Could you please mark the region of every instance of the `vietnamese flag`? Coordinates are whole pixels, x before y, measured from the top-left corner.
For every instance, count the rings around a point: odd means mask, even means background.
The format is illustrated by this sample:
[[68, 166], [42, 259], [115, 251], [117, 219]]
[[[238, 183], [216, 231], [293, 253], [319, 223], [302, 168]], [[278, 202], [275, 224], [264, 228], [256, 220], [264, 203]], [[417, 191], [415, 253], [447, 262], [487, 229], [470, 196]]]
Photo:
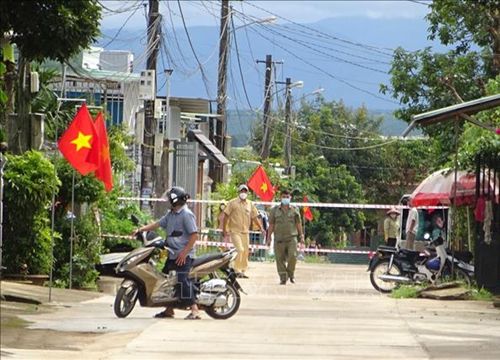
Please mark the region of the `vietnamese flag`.
[[[312, 221], [313, 219], [313, 215], [311, 211], [309, 206], [304, 206], [303, 210], [304, 218], [309, 221]], [[303, 201], [304, 202], [308, 202], [308, 200], [307, 196], [304, 196]]]
[[70, 125], [58, 141], [58, 146], [60, 151], [67, 160], [80, 174], [85, 175], [95, 170], [97, 166], [93, 162], [88, 159], [90, 151], [96, 142], [96, 132], [92, 118], [85, 104], [83, 104], [78, 111]]
[[113, 180], [111, 166], [109, 144], [105, 123], [101, 112], [99, 112], [95, 120], [95, 126], [97, 137], [96, 145], [93, 148], [89, 156], [89, 160], [96, 164], [97, 168], [95, 172], [96, 178], [102, 181], [107, 192], [111, 191], [113, 187]]
[[274, 197], [275, 191], [262, 165], [259, 165], [252, 175], [249, 179], [247, 185], [248, 183], [249, 188], [253, 190], [256, 195], [264, 201], [272, 201]]

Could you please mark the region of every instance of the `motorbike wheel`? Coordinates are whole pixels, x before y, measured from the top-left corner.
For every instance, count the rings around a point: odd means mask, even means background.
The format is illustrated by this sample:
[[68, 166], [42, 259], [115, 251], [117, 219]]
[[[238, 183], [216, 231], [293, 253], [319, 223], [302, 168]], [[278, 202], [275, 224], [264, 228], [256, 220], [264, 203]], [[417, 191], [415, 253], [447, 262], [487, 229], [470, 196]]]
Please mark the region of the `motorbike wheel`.
[[436, 283], [443, 283], [452, 282], [456, 281], [464, 283], [465, 287], [470, 287], [472, 284], [472, 280], [469, 274], [460, 268], [454, 265], [453, 271], [453, 275], [451, 269], [451, 264], [447, 263], [440, 278]]
[[225, 305], [221, 307], [217, 307], [213, 306], [205, 309], [205, 312], [211, 317], [215, 319], [227, 319], [233, 316], [238, 311], [241, 301], [240, 295], [237, 289], [232, 285], [228, 283], [226, 292], [224, 294], [226, 297], [227, 301]]
[[467, 273], [463, 270], [459, 268], [455, 267], [454, 270], [454, 276], [457, 281], [462, 282], [463, 282], [466, 287], [471, 287], [472, 283], [471, 277], [470, 277], [468, 273]]
[[394, 281], [386, 281], [379, 279], [379, 275], [387, 274], [399, 276], [402, 275], [402, 270], [398, 264], [394, 262], [390, 271], [388, 273], [389, 259], [383, 259], [374, 266], [370, 273], [370, 280], [373, 287], [378, 291], [384, 293], [389, 293], [397, 287], [398, 283]]
[[137, 300], [138, 290], [137, 284], [134, 283], [134, 285], [127, 287], [121, 287], [118, 291], [115, 299], [114, 306], [114, 312], [117, 317], [121, 318], [125, 318], [130, 314], [133, 309], [135, 305]]

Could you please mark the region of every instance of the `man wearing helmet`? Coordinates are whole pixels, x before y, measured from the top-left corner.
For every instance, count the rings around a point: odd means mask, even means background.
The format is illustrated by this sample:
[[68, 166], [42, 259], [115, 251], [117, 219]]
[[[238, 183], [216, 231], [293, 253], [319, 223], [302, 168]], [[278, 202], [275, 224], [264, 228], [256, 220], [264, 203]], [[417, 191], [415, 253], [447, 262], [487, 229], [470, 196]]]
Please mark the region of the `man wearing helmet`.
[[[195, 295], [193, 287], [188, 275], [191, 268], [194, 257], [194, 246], [198, 236], [195, 216], [186, 204], [189, 196], [182, 187], [174, 187], [168, 191], [167, 196], [171, 206], [171, 210], [166, 213], [160, 220], [137, 229], [137, 232], [147, 231], [151, 231], [161, 227], [166, 231], [167, 237], [167, 246], [174, 252], [169, 254], [163, 272], [167, 273], [174, 270], [177, 272], [180, 286], [180, 300], [187, 306], [191, 306], [191, 312], [185, 319], [200, 319], [198, 307], [195, 302]], [[174, 313], [172, 307], [167, 307], [165, 310], [155, 315], [155, 317], [166, 318], [174, 317]]]

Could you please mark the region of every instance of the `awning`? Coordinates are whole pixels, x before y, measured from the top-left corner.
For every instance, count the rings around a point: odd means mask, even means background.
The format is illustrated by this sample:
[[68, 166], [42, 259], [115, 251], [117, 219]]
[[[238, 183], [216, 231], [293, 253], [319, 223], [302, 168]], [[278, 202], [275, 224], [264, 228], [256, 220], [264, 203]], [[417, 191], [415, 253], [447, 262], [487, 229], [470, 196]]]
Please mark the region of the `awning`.
[[187, 136], [190, 141], [197, 141], [203, 148], [207, 153], [209, 157], [218, 162], [222, 165], [226, 165], [229, 164], [229, 161], [217, 147], [199, 130], [190, 130], [187, 135]]
[[454, 105], [412, 116], [412, 121], [407, 129], [403, 132], [402, 136], [405, 137], [416, 125], [424, 126], [449, 120], [454, 120], [458, 116], [464, 118], [468, 121], [472, 122], [477, 125], [490, 130], [495, 131], [487, 124], [483, 124], [472, 118], [469, 116], [478, 112], [500, 106], [500, 94], [492, 95]]

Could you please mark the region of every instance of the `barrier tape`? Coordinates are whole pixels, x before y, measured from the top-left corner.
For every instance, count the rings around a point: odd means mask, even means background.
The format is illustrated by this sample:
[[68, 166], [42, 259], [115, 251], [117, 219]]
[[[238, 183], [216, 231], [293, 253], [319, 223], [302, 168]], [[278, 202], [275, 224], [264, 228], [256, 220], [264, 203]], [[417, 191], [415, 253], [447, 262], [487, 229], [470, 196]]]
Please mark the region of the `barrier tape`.
[[[369, 255], [370, 251], [364, 250], [353, 250], [331, 249], [324, 248], [318, 249], [307, 248], [301, 249], [298, 247], [298, 252], [313, 253], [319, 254], [328, 253], [338, 253], [361, 254], [365, 254]], [[231, 248], [235, 246], [231, 242], [215, 241], [208, 241], [198, 240], [195, 245], [202, 246], [213, 246]], [[262, 244], [249, 244], [249, 249], [256, 250], [268, 250], [271, 248]], [[131, 236], [122, 235], [102, 234], [101, 237], [114, 238], [120, 238], [135, 239], [135, 237]], [[254, 233], [259, 233], [257, 232], [251, 232]]]
[[[334, 208], [357, 209], [389, 209], [393, 207], [397, 209], [409, 209], [408, 206], [399, 205], [377, 204], [363, 204], [341, 203], [318, 203], [292, 202], [291, 205], [298, 207]], [[143, 201], [162, 202], [166, 202], [169, 200], [162, 198], [151, 198], [129, 197], [118, 197], [118, 200], [129, 201]], [[228, 201], [223, 200], [205, 200], [189, 199], [188, 202], [191, 203], [214, 204], [220, 204]], [[269, 202], [253, 201], [254, 204], [270, 206], [279, 205], [279, 202]], [[447, 209], [447, 206], [422, 206], [417, 209]]]

